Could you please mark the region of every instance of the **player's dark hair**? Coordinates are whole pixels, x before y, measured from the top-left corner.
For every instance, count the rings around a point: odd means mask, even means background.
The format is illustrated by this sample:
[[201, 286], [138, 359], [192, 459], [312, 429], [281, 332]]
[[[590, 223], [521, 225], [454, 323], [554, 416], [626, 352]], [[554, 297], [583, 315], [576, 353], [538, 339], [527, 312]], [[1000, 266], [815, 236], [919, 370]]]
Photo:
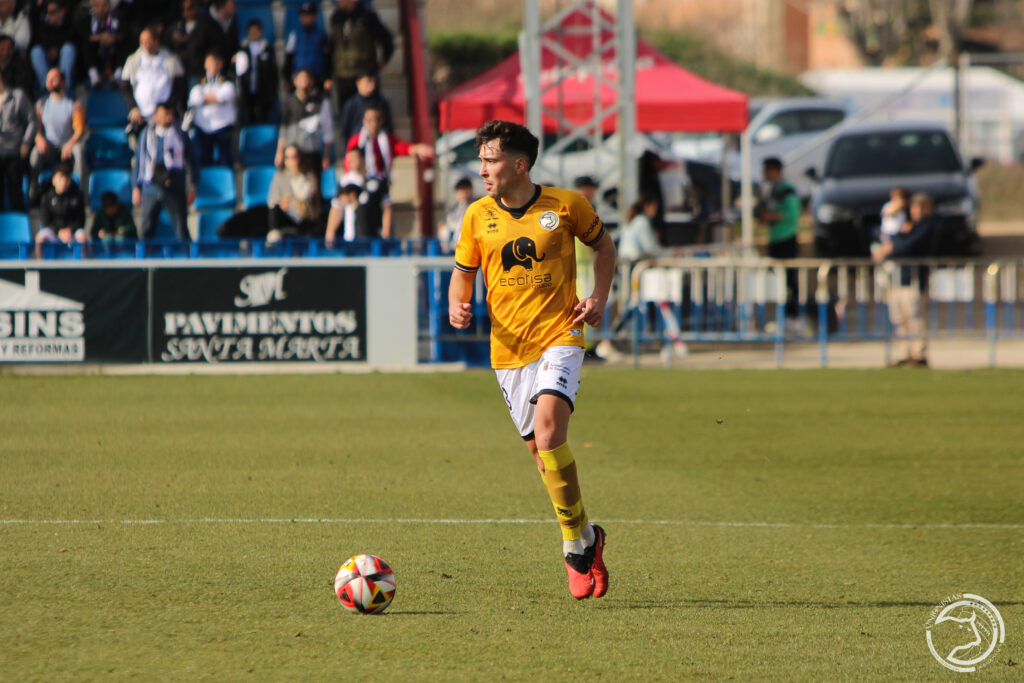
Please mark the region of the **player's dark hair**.
[[525, 126], [507, 121], [492, 120], [478, 128], [476, 138], [476, 149], [480, 148], [485, 144], [494, 140], [498, 140], [502, 151], [508, 154], [517, 154], [526, 158], [528, 162], [528, 169], [533, 167], [538, 155], [539, 141]]

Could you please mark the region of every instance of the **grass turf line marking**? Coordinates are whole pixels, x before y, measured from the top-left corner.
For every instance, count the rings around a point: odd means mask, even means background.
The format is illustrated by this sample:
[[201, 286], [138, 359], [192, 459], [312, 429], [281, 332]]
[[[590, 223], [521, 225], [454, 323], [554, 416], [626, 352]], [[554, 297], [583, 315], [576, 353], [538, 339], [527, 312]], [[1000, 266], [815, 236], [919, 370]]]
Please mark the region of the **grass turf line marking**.
[[[55, 519], [43, 520], [21, 519], [1, 519], [0, 526], [29, 525], [113, 525], [137, 526], [174, 524], [403, 524], [446, 525], [520, 525], [549, 524], [553, 520], [545, 519], [456, 519], [434, 518], [394, 518], [384, 519], [362, 518], [257, 518], [253, 519], [231, 518], [198, 518], [194, 519], [140, 519], [136, 520], [94, 519]], [[866, 523], [735, 522], [713, 521], [604, 519], [609, 524], [667, 526], [783, 529], [790, 528], [819, 529], [1024, 529], [1024, 524], [1005, 523]]]

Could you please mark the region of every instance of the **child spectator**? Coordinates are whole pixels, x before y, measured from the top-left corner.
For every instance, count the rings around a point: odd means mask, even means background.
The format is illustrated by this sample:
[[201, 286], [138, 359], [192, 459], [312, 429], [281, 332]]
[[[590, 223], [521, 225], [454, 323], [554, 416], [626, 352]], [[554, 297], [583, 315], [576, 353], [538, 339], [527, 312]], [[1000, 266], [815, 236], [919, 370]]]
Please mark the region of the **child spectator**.
[[357, 93], [347, 100], [340, 115], [340, 132], [342, 140], [348, 140], [359, 132], [363, 124], [363, 120], [366, 110], [372, 105], [378, 108], [383, 114], [384, 118], [383, 129], [389, 133], [393, 131], [390, 107], [388, 102], [378, 91], [378, 77], [374, 74], [363, 74], [356, 81]]
[[241, 118], [247, 124], [262, 123], [266, 122], [277, 98], [278, 90], [278, 76], [276, 55], [274, 45], [264, 39], [263, 28], [260, 20], [254, 18], [247, 24], [247, 39], [241, 47], [242, 53], [246, 60], [236, 60], [236, 72], [238, 76], [238, 87], [241, 104]]
[[474, 200], [472, 183], [469, 178], [464, 177], [458, 180], [454, 187], [456, 200], [447, 213], [444, 221], [438, 223], [438, 236], [443, 245], [453, 251], [460, 237], [463, 218], [468, 207]]
[[290, 83], [296, 74], [303, 69], [308, 69], [320, 83], [326, 75], [326, 31], [317, 23], [319, 9], [316, 3], [306, 1], [300, 5], [298, 14], [300, 23], [299, 27], [289, 33], [286, 39], [285, 56], [282, 74], [286, 82]]
[[894, 188], [890, 193], [890, 200], [882, 207], [879, 231], [880, 241], [889, 241], [895, 235], [909, 229], [910, 225], [909, 212], [909, 191], [905, 188]]
[[194, 132], [201, 166], [213, 165], [215, 149], [218, 157], [217, 164], [233, 167], [233, 144], [235, 124], [237, 120], [237, 94], [234, 82], [223, 76], [224, 60], [217, 51], [211, 51], [205, 58], [205, 76], [202, 81], [193, 87], [189, 95], [188, 104], [193, 113]]
[[101, 194], [101, 210], [94, 215], [89, 234], [92, 240], [112, 241], [120, 241], [132, 239], [136, 239], [138, 235], [137, 227], [130, 207], [120, 202], [116, 193], [108, 191]]
[[363, 191], [362, 187], [356, 184], [347, 184], [341, 188], [337, 197], [332, 200], [328, 218], [325, 240], [326, 245], [330, 248], [334, 246], [339, 228], [342, 233], [342, 240], [351, 242], [358, 238], [371, 238], [376, 236], [376, 231], [367, 220], [366, 206], [360, 204], [359, 198]]
[[84, 228], [85, 220], [85, 204], [83, 194], [73, 179], [70, 165], [62, 163], [55, 169], [51, 187], [43, 195], [40, 207], [40, 228], [36, 237], [37, 245], [59, 242], [70, 244], [74, 241], [84, 243], [87, 239]]

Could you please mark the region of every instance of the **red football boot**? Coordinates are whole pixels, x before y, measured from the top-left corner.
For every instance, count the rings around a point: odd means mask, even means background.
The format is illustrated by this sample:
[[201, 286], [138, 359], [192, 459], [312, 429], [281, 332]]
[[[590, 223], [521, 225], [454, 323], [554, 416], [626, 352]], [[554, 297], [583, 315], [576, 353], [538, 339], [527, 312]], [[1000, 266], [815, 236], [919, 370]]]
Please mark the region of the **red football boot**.
[[593, 549], [592, 572], [594, 583], [592, 595], [596, 598], [600, 598], [607, 592], [608, 584], [608, 572], [603, 559], [603, 551], [606, 540], [606, 534], [603, 528], [595, 524], [593, 527], [595, 534], [595, 544], [585, 550], [589, 554]]
[[594, 591], [595, 581], [591, 570], [592, 562], [592, 555], [588, 552], [583, 554], [566, 553], [565, 559], [570, 591], [575, 599], [584, 599], [590, 597]]

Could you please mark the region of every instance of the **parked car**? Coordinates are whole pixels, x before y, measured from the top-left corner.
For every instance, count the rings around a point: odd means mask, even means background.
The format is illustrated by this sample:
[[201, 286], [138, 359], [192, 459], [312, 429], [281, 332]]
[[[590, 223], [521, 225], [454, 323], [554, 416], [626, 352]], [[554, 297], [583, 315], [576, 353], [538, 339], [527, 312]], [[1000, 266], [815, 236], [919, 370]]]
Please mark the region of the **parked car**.
[[867, 256], [880, 222], [880, 210], [894, 187], [906, 187], [911, 193], [924, 192], [932, 198], [940, 226], [931, 250], [936, 255], [964, 256], [971, 253], [977, 241], [977, 216], [980, 201], [974, 172], [984, 161], [976, 158], [965, 167], [945, 127], [932, 122], [890, 121], [851, 126], [835, 137], [829, 149], [824, 169], [820, 175], [810, 167], [805, 174], [815, 182], [810, 207], [813, 218], [816, 252], [822, 256]]
[[[821, 171], [828, 146], [828, 141], [804, 150], [805, 145], [828, 129], [841, 123], [847, 118], [850, 112], [849, 106], [842, 101], [811, 97], [796, 97], [780, 99], [752, 99], [749, 106], [751, 138], [751, 168], [752, 182], [756, 184], [761, 181], [762, 164], [765, 158], [775, 157], [781, 159], [789, 170], [787, 177], [794, 186], [799, 196], [806, 201], [811, 194], [812, 184], [798, 172], [808, 167]], [[741, 172], [740, 155], [735, 149], [729, 154], [728, 163], [731, 179], [739, 181]], [[800, 156], [792, 157], [797, 151]]]

